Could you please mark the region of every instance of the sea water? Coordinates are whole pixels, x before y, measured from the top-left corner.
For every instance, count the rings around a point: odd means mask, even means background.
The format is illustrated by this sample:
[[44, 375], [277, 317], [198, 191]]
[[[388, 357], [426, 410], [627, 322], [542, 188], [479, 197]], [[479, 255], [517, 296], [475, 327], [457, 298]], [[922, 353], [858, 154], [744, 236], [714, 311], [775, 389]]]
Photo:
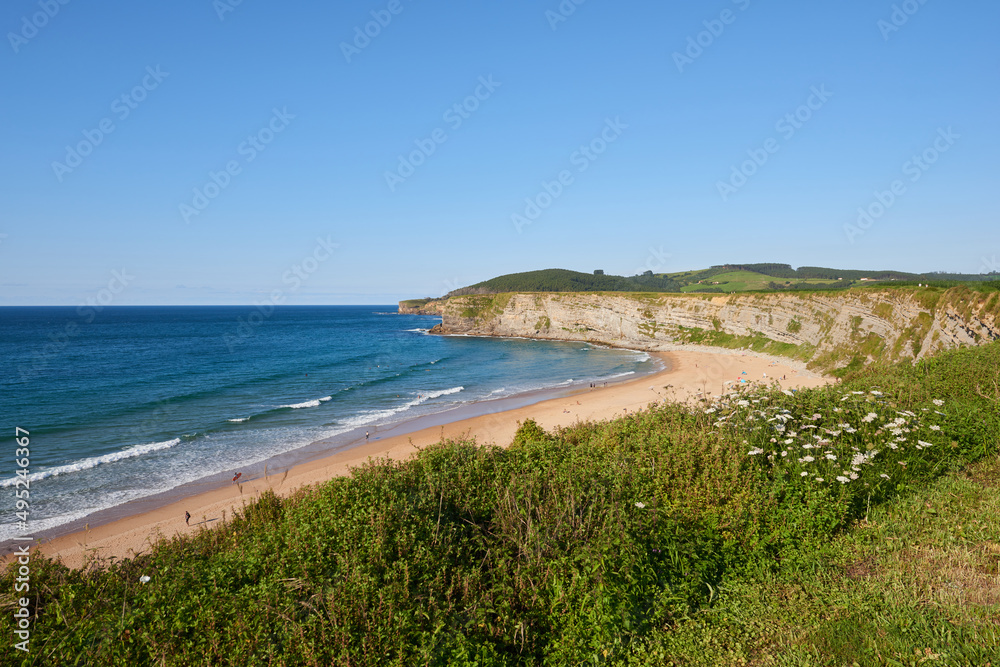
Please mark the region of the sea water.
[[0, 307], [0, 409], [5, 447], [0, 447], [0, 494], [11, 495], [7, 520], [0, 521], [0, 542], [25, 533], [14, 520], [15, 427], [30, 433], [30, 513], [26, 532], [32, 534], [77, 521], [94, 512], [158, 494], [198, 480], [249, 468], [316, 442], [380, 432], [401, 421], [467, 404], [546, 388], [603, 381], [651, 370], [650, 357], [644, 353], [601, 348], [583, 343], [427, 335], [439, 318], [397, 314], [395, 306], [276, 307], [270, 310], [228, 307], [117, 307], [101, 309], [58, 307]]

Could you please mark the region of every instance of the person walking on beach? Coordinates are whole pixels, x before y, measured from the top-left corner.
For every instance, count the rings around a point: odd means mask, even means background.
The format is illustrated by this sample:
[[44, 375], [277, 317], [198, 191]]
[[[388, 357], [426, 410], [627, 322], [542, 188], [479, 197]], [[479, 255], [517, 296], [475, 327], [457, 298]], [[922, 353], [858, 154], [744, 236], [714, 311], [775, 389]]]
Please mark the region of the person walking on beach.
[[186, 525], [189, 525], [189, 521], [191, 517], [190, 512], [186, 511], [185, 514], [185, 521]]
[[235, 484], [242, 475], [242, 473], [241, 472], [237, 472], [232, 481]]
[[369, 431], [366, 430], [366, 441], [370, 440], [369, 439]]

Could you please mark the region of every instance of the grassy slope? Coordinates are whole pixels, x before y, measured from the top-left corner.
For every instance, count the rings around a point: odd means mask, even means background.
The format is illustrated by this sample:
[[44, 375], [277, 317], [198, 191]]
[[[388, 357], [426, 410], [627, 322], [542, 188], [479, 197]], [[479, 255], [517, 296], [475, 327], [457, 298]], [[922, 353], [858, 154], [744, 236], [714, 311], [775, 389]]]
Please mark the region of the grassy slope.
[[761, 291], [768, 291], [770, 282], [793, 285], [808, 283], [812, 285], [818, 284], [829, 285], [843, 285], [841, 281], [834, 280], [808, 279], [795, 278], [785, 279], [747, 271], [734, 271], [713, 275], [703, 281], [700, 285], [697, 281], [682, 288], [681, 292], [689, 292], [710, 287], [716, 287], [726, 292]]
[[[427, 450], [409, 463], [377, 463], [288, 500], [267, 496], [218, 529], [172, 540], [129, 562], [99, 563], [80, 573], [38, 557], [32, 561], [32, 605], [37, 611], [29, 664], [72, 664], [76, 658], [95, 664], [642, 664], [909, 665], [934, 655], [935, 664], [998, 664], [996, 579], [999, 514], [995, 494], [1000, 416], [1000, 344], [942, 355], [919, 365], [874, 369], [836, 387], [814, 391], [737, 397], [713, 410], [664, 406], [609, 423], [585, 424], [552, 435], [526, 423], [509, 450], [452, 441]], [[13, 591], [14, 571], [8, 569], [0, 590]], [[852, 467], [848, 461], [876, 449], [880, 453]], [[4, 613], [4, 631], [10, 635], [11, 615]]]

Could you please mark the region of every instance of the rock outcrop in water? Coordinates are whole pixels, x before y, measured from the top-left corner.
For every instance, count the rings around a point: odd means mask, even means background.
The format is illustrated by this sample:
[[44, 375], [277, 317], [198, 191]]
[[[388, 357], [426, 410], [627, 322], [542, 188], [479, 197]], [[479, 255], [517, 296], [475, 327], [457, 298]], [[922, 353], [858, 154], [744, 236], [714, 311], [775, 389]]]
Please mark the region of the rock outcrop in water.
[[482, 335], [584, 341], [612, 346], [649, 350], [671, 349], [678, 345], [697, 344], [749, 349], [792, 357], [808, 362], [811, 368], [828, 371], [846, 367], [854, 368], [874, 360], [918, 359], [935, 352], [1000, 339], [1000, 294], [975, 292], [961, 286], [947, 290], [936, 288], [855, 289], [838, 292], [782, 293], [751, 293], [727, 295], [631, 293], [566, 293], [467, 295], [421, 304], [423, 314], [441, 313], [442, 324], [432, 329], [432, 333]]

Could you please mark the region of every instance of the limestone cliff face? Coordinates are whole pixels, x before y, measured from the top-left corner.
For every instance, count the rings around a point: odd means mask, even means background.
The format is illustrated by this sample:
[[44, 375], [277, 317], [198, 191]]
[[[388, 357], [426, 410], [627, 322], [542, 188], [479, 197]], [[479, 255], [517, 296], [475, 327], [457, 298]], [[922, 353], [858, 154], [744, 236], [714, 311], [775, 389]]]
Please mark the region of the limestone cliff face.
[[438, 302], [443, 322], [435, 330], [441, 333], [523, 337], [585, 341], [645, 350], [667, 349], [678, 344], [700, 344], [742, 347], [799, 358], [817, 369], [828, 370], [878, 359], [918, 359], [933, 352], [1000, 339], [1000, 294], [983, 295], [961, 287], [945, 291], [940, 289], [868, 289], [839, 292], [715, 295], [579, 293], [469, 295]]
[[441, 316], [443, 312], [444, 301], [435, 299], [421, 299], [417, 300], [400, 301], [398, 305], [398, 310], [399, 314], [423, 315]]

